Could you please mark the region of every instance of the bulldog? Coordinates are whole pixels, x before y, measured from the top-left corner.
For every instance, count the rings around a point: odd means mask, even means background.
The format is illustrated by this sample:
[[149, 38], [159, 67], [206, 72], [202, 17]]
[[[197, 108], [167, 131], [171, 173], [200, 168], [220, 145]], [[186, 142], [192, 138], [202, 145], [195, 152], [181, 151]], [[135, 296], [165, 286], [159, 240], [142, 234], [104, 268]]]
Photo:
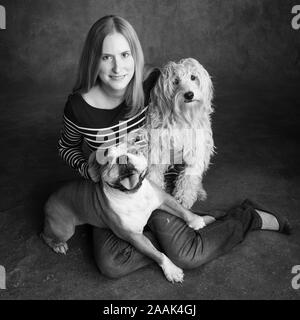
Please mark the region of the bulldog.
[[67, 240], [71, 238], [77, 225], [88, 224], [102, 228], [110, 228], [116, 236], [130, 243], [141, 252], [156, 261], [162, 269], [165, 276], [171, 283], [183, 281], [183, 270], [175, 265], [165, 254], [156, 249], [149, 239], [143, 234], [143, 230], [152, 212], [156, 209], [160, 209], [183, 219], [189, 226], [195, 230], [202, 228], [211, 221], [212, 217], [208, 216], [199, 216], [186, 209], [171, 196], [146, 178], [147, 170], [147, 160], [139, 150], [133, 146], [129, 147], [125, 143], [109, 148], [105, 157], [106, 163], [99, 159], [97, 150], [96, 161], [101, 164], [99, 168], [101, 178], [99, 184], [86, 180], [73, 181], [67, 184], [51, 195], [45, 205], [45, 217], [43, 231], [41, 235], [45, 242], [57, 253], [66, 254], [68, 249]]

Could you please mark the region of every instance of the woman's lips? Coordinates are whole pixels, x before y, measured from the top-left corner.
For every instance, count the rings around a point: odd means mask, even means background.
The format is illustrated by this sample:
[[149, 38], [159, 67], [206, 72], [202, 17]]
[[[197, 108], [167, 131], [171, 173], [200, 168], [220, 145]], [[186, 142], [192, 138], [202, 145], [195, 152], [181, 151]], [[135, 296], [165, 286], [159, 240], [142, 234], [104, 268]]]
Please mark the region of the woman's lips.
[[114, 80], [123, 80], [126, 76], [127, 75], [122, 75], [114, 76], [116, 75], [111, 75], [110, 78]]

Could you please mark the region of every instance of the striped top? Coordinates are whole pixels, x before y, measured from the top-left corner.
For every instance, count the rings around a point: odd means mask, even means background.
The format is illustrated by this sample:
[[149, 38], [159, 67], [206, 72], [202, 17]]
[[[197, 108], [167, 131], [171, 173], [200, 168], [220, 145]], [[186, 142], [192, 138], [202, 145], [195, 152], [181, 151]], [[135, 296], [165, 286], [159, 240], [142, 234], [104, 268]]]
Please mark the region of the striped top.
[[77, 170], [84, 177], [89, 179], [87, 158], [83, 150], [85, 144], [89, 153], [98, 149], [107, 149], [111, 146], [118, 143], [120, 139], [126, 135], [127, 133], [144, 125], [146, 111], [150, 96], [150, 92], [154, 85], [159, 75], [159, 71], [155, 69], [143, 83], [145, 99], [145, 107], [136, 115], [128, 119], [125, 119], [127, 108], [125, 101], [113, 109], [100, 109], [93, 107], [87, 103], [79, 93], [70, 94], [65, 106], [63, 118], [63, 125], [60, 138], [58, 144], [58, 148], [59, 154], [64, 161], [73, 168]]

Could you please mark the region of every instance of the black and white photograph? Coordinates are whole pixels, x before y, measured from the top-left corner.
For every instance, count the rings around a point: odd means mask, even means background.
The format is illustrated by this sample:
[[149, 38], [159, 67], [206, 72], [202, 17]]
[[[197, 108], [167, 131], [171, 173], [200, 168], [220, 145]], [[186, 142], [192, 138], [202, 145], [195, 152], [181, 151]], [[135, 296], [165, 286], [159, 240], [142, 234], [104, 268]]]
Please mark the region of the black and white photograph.
[[[177, 316], [201, 317], [201, 300], [300, 300], [300, 1], [284, 0], [0, 0], [0, 170], [0, 300], [92, 300], [106, 302], [105, 307], [98, 307], [98, 318]], [[138, 301], [153, 301], [144, 308], [138, 307]]]

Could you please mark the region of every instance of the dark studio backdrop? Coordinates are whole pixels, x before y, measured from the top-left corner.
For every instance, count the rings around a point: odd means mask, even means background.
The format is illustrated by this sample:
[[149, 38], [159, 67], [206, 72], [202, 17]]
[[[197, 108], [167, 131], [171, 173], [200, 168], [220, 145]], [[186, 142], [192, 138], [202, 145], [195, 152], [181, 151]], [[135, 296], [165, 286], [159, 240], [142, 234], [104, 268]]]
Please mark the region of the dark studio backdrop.
[[85, 37], [91, 25], [100, 17], [107, 14], [118, 14], [129, 20], [138, 33], [144, 52], [146, 62], [158, 66], [170, 60], [175, 60], [185, 57], [194, 57], [204, 65], [213, 78], [216, 90], [216, 96], [226, 93], [228, 88], [256, 88], [262, 92], [271, 88], [281, 90], [288, 87], [296, 88], [300, 78], [300, 31], [292, 29], [292, 8], [298, 2], [286, 0], [277, 1], [271, 0], [136, 0], [0, 0], [0, 4], [6, 9], [6, 29], [0, 30], [0, 98], [1, 114], [0, 118], [1, 168], [1, 211], [21, 203], [29, 197], [34, 198], [51, 183], [74, 175], [72, 170], [63, 165], [57, 154], [56, 147], [64, 104], [72, 88], [76, 74], [77, 64]]
[[231, 80], [238, 83], [242, 80], [247, 82], [282, 83], [293, 81], [299, 77], [300, 55], [299, 31], [293, 30], [291, 25], [292, 15], [291, 10], [298, 1], [282, 0], [168, 0], [109, 0], [53, 0], [1, 0], [0, 3], [6, 8], [7, 30], [1, 30], [1, 94], [14, 87], [23, 92], [41, 90], [46, 91], [53, 89], [67, 92], [71, 89], [75, 74], [77, 63], [85, 37], [91, 25], [101, 16], [112, 13], [120, 15], [129, 20], [135, 28], [140, 38], [147, 62], [158, 65], [170, 60], [191, 56], [200, 60], [217, 80]]

